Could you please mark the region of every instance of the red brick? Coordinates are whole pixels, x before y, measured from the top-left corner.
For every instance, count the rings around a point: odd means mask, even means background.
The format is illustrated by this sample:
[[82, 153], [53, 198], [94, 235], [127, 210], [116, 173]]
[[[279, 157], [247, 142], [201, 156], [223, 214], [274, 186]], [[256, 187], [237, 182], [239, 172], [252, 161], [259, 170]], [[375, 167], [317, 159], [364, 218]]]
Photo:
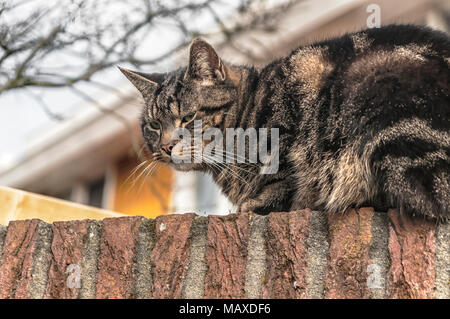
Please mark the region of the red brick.
[[139, 227], [142, 221], [142, 217], [121, 217], [119, 218], [108, 218], [103, 220], [100, 242], [100, 254], [98, 260], [98, 267], [96, 293], [96, 298], [134, 298], [135, 276], [135, 267]]
[[39, 220], [33, 219], [33, 220], [15, 221], [9, 222], [8, 230], [5, 241], [2, 259], [2, 263], [0, 267], [0, 299], [11, 298], [30, 298], [28, 291], [28, 284], [30, 284], [33, 252], [35, 251], [35, 244], [37, 237], [37, 233]]
[[75, 299], [79, 297], [80, 288], [69, 288], [67, 284], [67, 279], [70, 274], [66, 274], [67, 267], [72, 264], [77, 265], [81, 270], [85, 239], [87, 231], [88, 220], [77, 221], [56, 222], [51, 225], [53, 233], [53, 238], [51, 248], [52, 254], [52, 258], [48, 275], [48, 281], [46, 291], [44, 298], [69, 299]]
[[207, 233], [206, 252], [207, 273], [205, 280], [205, 298], [245, 298], [245, 278], [247, 254], [247, 247], [249, 239], [249, 213], [240, 213], [226, 216], [210, 216], [209, 220]]
[[389, 210], [388, 215], [390, 220], [389, 231], [389, 249], [391, 261], [391, 265], [388, 274], [388, 298], [433, 298], [433, 294], [435, 283], [435, 232], [436, 226], [433, 222], [407, 216], [402, 216], [395, 210]]
[[306, 242], [309, 235], [309, 226], [310, 210], [299, 211], [286, 213], [273, 213], [269, 215], [267, 230], [267, 269], [264, 288], [263, 286], [263, 298], [306, 298], [307, 250]]
[[372, 237], [371, 227], [374, 212], [372, 208], [362, 208], [358, 210], [353, 209], [349, 210], [344, 214], [333, 214], [328, 217], [330, 240], [328, 263], [325, 281], [325, 298], [370, 298], [370, 292], [367, 286], [367, 268], [370, 262], [369, 255], [370, 244]]
[[170, 215], [157, 216], [155, 231], [156, 235], [154, 248], [151, 255], [153, 274], [153, 284], [151, 298], [182, 298], [183, 282], [186, 275], [189, 250], [191, 242], [190, 234], [190, 230], [195, 214], [174, 214]]

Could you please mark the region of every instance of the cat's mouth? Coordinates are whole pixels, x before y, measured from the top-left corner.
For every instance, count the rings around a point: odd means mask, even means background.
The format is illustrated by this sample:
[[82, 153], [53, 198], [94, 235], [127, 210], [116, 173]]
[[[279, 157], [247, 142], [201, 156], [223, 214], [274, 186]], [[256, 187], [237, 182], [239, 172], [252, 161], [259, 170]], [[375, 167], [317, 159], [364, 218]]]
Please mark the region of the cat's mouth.
[[188, 146], [181, 144], [183, 143], [178, 143], [173, 146], [170, 152], [162, 152], [158, 153], [158, 160], [167, 164], [179, 171], [189, 171], [202, 168], [203, 166], [203, 162], [198, 154], [201, 154], [200, 150], [196, 150], [195, 148]]

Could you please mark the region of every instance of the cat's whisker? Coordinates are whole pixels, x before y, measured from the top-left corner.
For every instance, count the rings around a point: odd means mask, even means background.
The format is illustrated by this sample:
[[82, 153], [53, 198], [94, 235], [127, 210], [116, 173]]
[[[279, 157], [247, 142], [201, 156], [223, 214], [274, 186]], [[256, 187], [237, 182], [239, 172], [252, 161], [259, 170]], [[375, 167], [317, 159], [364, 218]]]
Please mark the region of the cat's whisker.
[[[228, 163], [226, 162], [225, 164], [237, 165], [239, 164], [252, 166], [259, 167], [259, 165], [260, 164], [247, 162], [247, 159], [244, 157], [234, 153], [225, 151], [223, 150], [215, 150], [215, 153], [219, 155], [219, 157], [220, 155], [222, 160], [226, 160], [226, 156], [224, 159], [224, 155], [228, 155], [236, 157], [236, 159], [240, 159], [244, 161], [245, 162], [239, 163], [241, 162], [236, 163], [230, 162], [232, 163]], [[215, 161], [218, 162], [214, 155], [209, 156]], [[187, 151], [191, 151], [195, 148], [192, 147], [188, 149], [185, 150]], [[201, 154], [204, 156], [205, 156], [205, 154]]]
[[[210, 168], [212, 164], [220, 173], [223, 170], [228, 168], [228, 171], [230, 175], [238, 180], [242, 184], [249, 186], [249, 184], [239, 173], [234, 171], [233, 168], [237, 169], [242, 172], [256, 176], [256, 173], [232, 163], [223, 163], [219, 162], [213, 157], [204, 154], [201, 149], [198, 149], [194, 147], [190, 147], [185, 151], [191, 151], [189, 152], [198, 158], [200, 158], [205, 164], [208, 163]], [[221, 175], [226, 177], [226, 174]]]
[[146, 148], [146, 144], [144, 142], [143, 144], [140, 148], [138, 153], [137, 156], [139, 158], [141, 157], [142, 153], [145, 149]]
[[[249, 183], [236, 172], [231, 169], [227, 171], [231, 172], [229, 173], [231, 174], [237, 179], [248, 186], [249, 186]], [[220, 167], [226, 168], [226, 165], [222, 163], [218, 162], [217, 162], [213, 159], [211, 159], [207, 156], [203, 156], [204, 159], [210, 162], [214, 163]]]
[[[225, 162], [225, 164], [238, 165], [240, 164], [245, 165], [254, 166], [258, 166], [260, 165], [256, 163], [246, 162], [247, 159], [244, 157], [237, 155], [237, 159], [241, 159], [245, 161], [241, 163], [239, 162], [235, 163], [233, 162], [229, 163]], [[228, 155], [233, 156], [233, 153], [227, 152], [226, 151], [221, 154], [218, 155], [221, 155], [223, 158], [223, 155]]]
[[151, 162], [141, 171], [141, 172], [136, 178], [133, 185], [134, 186], [136, 182], [140, 180], [142, 176], [145, 176], [146, 171], [150, 170], [152, 167], [156, 165], [157, 161], [155, 160]]
[[239, 166], [240, 165], [244, 166], [245, 165], [256, 167], [258, 167], [259, 166], [255, 163], [225, 163], [217, 161], [213, 156], [211, 159], [218, 163], [222, 164], [224, 166], [222, 167], [227, 167], [227, 166], [236, 168], [237, 169], [241, 171], [243, 171], [252, 175], [256, 175], [258, 174], [254, 172], [247, 169], [243, 167]]
[[131, 178], [134, 176], [141, 167], [147, 164], [149, 160], [146, 160], [144, 161], [135, 167], [124, 182], [125, 183], [127, 183], [130, 179]]
[[[207, 166], [213, 170], [215, 169], [218, 175], [219, 174], [222, 172], [223, 168], [218, 165], [218, 163], [216, 163], [216, 161], [209, 160], [205, 158], [206, 157], [202, 154], [201, 150], [196, 150], [194, 151], [198, 153], [193, 154], [196, 156], [199, 156]], [[228, 181], [228, 176], [225, 174], [220, 175]]]
[[227, 151], [222, 149], [217, 149], [219, 150], [214, 150], [215, 152], [222, 156], [225, 155], [237, 160], [241, 160], [245, 161], [241, 163], [237, 162], [240, 164], [244, 164], [253, 165], [259, 166], [258, 165], [257, 163], [246, 162], [250, 160], [249, 159], [234, 152]]
[[159, 167], [160, 162], [159, 161], [154, 163], [156, 164], [149, 170], [148, 171], [145, 176], [144, 179], [146, 179], [150, 177], [154, 174], [155, 174], [157, 170], [158, 170], [160, 166]]
[[160, 162], [158, 161], [153, 162], [154, 165], [151, 166], [147, 169], [145, 174], [141, 180], [140, 186], [138, 190], [139, 193], [142, 190], [144, 183], [148, 185], [149, 183], [148, 178], [154, 174], [158, 170]]

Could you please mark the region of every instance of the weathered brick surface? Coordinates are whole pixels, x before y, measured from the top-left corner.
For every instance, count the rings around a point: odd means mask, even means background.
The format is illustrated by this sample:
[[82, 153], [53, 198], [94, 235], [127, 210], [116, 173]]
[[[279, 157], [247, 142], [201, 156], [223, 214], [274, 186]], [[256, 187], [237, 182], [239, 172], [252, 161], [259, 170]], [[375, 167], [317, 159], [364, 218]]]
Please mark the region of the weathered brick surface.
[[7, 231], [7, 227], [0, 225], [0, 264], [1, 266], [1, 261], [3, 250], [4, 243]]
[[369, 298], [369, 292], [367, 284], [367, 270], [369, 263], [369, 252], [372, 235], [371, 230], [371, 224], [373, 216], [373, 210], [370, 208], [363, 208], [358, 210], [352, 209], [344, 214], [334, 214], [329, 216], [329, 228], [330, 244], [328, 262], [325, 284], [325, 298]]
[[0, 298], [29, 298], [30, 296], [27, 290], [31, 275], [33, 253], [36, 247], [35, 245], [37, 237], [37, 233], [39, 220], [34, 219], [23, 221], [14, 221], [9, 224], [4, 246], [2, 257], [2, 263], [0, 267]]
[[134, 297], [135, 278], [135, 267], [139, 228], [142, 221], [142, 217], [122, 217], [118, 218], [110, 218], [104, 219], [101, 231], [100, 252], [98, 260], [98, 267], [96, 293], [96, 298], [130, 298]]
[[249, 213], [237, 214], [229, 215], [225, 217], [213, 216], [209, 217], [209, 222], [207, 230], [206, 255], [207, 270], [205, 281], [205, 298], [245, 298], [245, 277], [247, 253], [247, 247], [249, 239]]
[[415, 219], [400, 215], [397, 210], [389, 210], [389, 217], [390, 221], [389, 230], [389, 247], [391, 262], [391, 266], [388, 273], [388, 298], [433, 298], [435, 283], [435, 236], [436, 224], [432, 222], [417, 218]]
[[309, 234], [309, 224], [310, 210], [303, 210], [301, 211], [286, 213], [274, 213], [270, 215], [267, 227], [267, 268], [265, 282], [263, 289], [263, 298], [306, 298], [306, 285], [307, 241]]
[[80, 299], [91, 299], [96, 297], [96, 279], [98, 271], [98, 258], [100, 251], [100, 242], [102, 223], [101, 221], [91, 221], [86, 225], [87, 231], [86, 229], [85, 243], [83, 252], [83, 256], [81, 268], [81, 274], [79, 277], [81, 284], [79, 295]]
[[206, 251], [206, 237], [208, 221], [208, 218], [200, 216], [196, 216], [193, 220], [190, 231], [191, 243], [189, 254], [189, 264], [183, 284], [183, 298], [192, 299], [200, 299], [204, 298], [205, 275], [206, 273], [207, 267], [205, 259]]
[[[402, 215], [393, 209], [387, 213], [375, 212], [370, 208], [362, 208], [328, 216], [320, 212], [307, 210], [258, 216], [248, 213], [203, 217], [192, 214], [160, 216], [155, 220], [138, 217], [109, 218], [102, 221], [84, 221], [57, 222], [50, 225], [38, 220], [14, 221], [6, 227], [0, 227], [0, 298], [248, 298], [448, 298], [450, 294], [450, 253], [450, 237], [448, 225]], [[77, 279], [66, 271], [70, 265], [78, 265], [80, 286], [70, 286], [68, 279]]]
[[135, 297], [141, 299], [150, 299], [153, 282], [152, 274], [151, 253], [154, 247], [155, 233], [155, 221], [152, 219], [144, 219], [139, 227], [138, 240], [136, 259], [136, 265], [135, 269], [136, 275]]
[[155, 242], [155, 247], [152, 252], [151, 258], [153, 265], [153, 284], [151, 298], [181, 298], [183, 289], [183, 281], [186, 275], [189, 251], [191, 240], [190, 235], [190, 230], [195, 214], [184, 214], [182, 215], [166, 215], [157, 217], [155, 231], [156, 235]]
[[[83, 252], [84, 248], [87, 230], [88, 220], [80, 221], [56, 222], [51, 225], [53, 233], [53, 240], [51, 246], [52, 257], [48, 276], [48, 280], [45, 294], [45, 298], [54, 298], [75, 299], [79, 297], [80, 289], [76, 287], [77, 283], [72, 278], [68, 278], [72, 272], [81, 269]], [[66, 281], [72, 279], [72, 284], [68, 285]], [[70, 265], [75, 265], [70, 267]], [[69, 272], [72, 268], [73, 270]]]

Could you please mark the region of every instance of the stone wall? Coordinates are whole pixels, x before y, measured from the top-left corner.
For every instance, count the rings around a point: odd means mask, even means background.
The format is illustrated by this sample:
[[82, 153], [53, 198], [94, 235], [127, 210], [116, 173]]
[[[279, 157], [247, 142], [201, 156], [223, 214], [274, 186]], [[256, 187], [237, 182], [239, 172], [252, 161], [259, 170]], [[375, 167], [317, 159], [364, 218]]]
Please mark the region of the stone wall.
[[192, 214], [159, 216], [155, 220], [138, 217], [107, 218], [102, 221], [87, 220], [46, 223], [36, 219], [10, 222], [8, 227], [0, 226], [0, 298], [450, 298], [450, 225], [409, 218], [400, 215], [394, 210], [379, 213], [370, 208], [362, 208], [327, 217], [324, 213], [307, 210], [287, 213], [272, 213], [265, 217], [246, 213], [221, 216], [202, 217]]

